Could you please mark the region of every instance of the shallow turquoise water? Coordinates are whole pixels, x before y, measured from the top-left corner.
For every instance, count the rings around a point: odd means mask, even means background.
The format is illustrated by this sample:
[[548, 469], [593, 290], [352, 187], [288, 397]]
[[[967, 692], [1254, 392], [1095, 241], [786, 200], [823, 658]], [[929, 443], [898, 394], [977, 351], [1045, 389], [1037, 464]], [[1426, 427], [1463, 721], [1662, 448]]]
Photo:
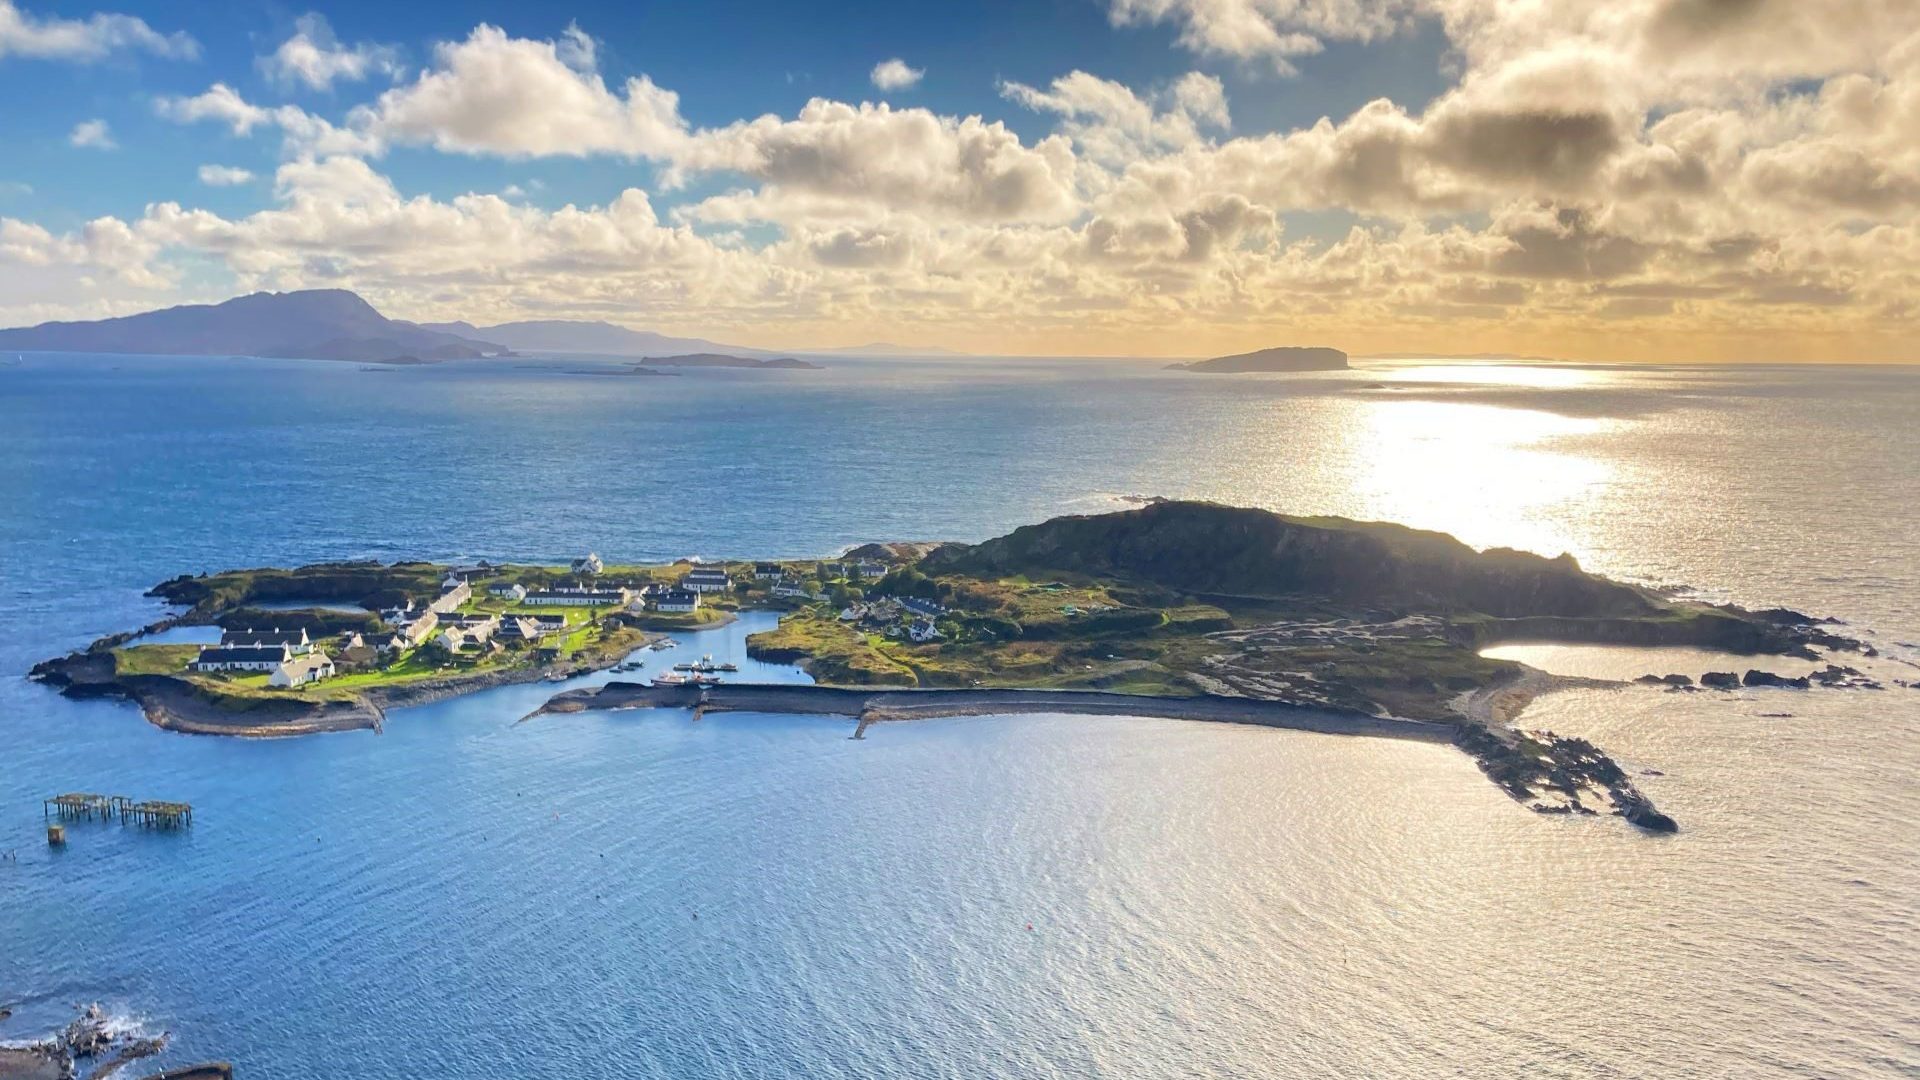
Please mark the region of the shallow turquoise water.
[[[140, 589], [178, 571], [345, 556], [538, 558], [817, 554], [871, 539], [984, 536], [1052, 513], [1109, 509], [1124, 492], [1181, 494], [1443, 527], [1473, 542], [1571, 551], [1602, 571], [1848, 617], [1900, 659], [1920, 640], [1920, 384], [1913, 372], [1379, 367], [1347, 376], [1222, 381], [1119, 362], [845, 363], [828, 372], [619, 381], [469, 365], [380, 373], [298, 362], [32, 357], [0, 381], [0, 851], [0, 1003], [22, 1003], [0, 1036], [23, 1038], [95, 998], [176, 1038], [167, 1062], [231, 1056], [247, 1077], [1503, 1075], [1895, 1075], [1920, 1067], [1915, 787], [1920, 691], [1689, 699], [1641, 691], [1549, 697], [1536, 718], [1614, 749], [1686, 830], [1670, 840], [1523, 813], [1449, 748], [1143, 720], [1021, 716], [887, 726], [859, 743], [834, 719], [630, 712], [516, 721], [556, 688], [527, 686], [393, 714], [385, 732], [252, 743], [168, 735], [115, 703], [70, 703], [17, 678], [32, 661], [154, 616]], [[58, 856], [39, 845], [40, 798], [70, 788], [190, 799], [199, 821], [181, 837], [81, 825]], [[685, 646], [726, 655], [747, 625]]]

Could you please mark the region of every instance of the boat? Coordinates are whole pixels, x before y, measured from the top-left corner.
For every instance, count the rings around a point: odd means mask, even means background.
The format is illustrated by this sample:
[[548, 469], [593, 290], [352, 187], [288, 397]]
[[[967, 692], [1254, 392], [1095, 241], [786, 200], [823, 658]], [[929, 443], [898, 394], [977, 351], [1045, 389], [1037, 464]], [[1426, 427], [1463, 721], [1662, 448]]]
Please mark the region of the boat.
[[651, 681], [655, 687], [672, 687], [689, 685], [695, 682], [692, 677], [667, 673], [655, 676]]

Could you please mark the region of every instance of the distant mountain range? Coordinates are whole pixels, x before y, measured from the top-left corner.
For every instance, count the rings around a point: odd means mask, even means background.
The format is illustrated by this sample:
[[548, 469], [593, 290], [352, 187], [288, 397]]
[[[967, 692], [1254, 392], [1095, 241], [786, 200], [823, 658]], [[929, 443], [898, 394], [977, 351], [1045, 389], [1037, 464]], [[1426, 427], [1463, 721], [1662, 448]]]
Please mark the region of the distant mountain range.
[[135, 315], [89, 322], [51, 322], [25, 328], [0, 330], [0, 351], [31, 351], [272, 357], [406, 364], [477, 358], [519, 352], [585, 353], [635, 357], [723, 353], [745, 358], [771, 358], [776, 354], [691, 338], [680, 338], [593, 321], [533, 321], [478, 327], [466, 322], [420, 324], [387, 318], [355, 293], [345, 290], [307, 290], [282, 293], [255, 293], [212, 305], [185, 305]]
[[51, 322], [28, 328], [0, 330], [0, 350], [187, 355], [231, 355], [389, 363], [415, 363], [479, 357], [504, 351], [500, 345], [385, 317], [359, 296], [346, 290], [311, 290], [287, 293], [256, 293], [213, 305], [189, 305], [92, 322]]
[[802, 350], [797, 351], [817, 355], [831, 355], [897, 357], [965, 356], [970, 354], [950, 349], [930, 346], [911, 346], [885, 342], [875, 342], [862, 345]]
[[724, 353], [736, 355], [769, 356], [764, 351], [728, 345], [702, 339], [673, 337], [648, 331], [636, 330], [602, 321], [537, 320], [478, 327], [466, 322], [422, 324], [427, 329], [487, 341], [520, 352], [543, 352], [627, 356], [646, 356], [670, 354]]

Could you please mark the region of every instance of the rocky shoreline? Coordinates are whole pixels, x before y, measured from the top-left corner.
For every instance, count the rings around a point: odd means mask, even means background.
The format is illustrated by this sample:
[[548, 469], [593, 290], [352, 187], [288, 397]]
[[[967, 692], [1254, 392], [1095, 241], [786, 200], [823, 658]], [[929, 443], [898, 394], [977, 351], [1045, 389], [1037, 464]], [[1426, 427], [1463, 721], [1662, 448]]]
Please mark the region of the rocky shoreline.
[[861, 689], [812, 685], [724, 684], [709, 688], [663, 687], [616, 681], [599, 688], [574, 690], [559, 694], [531, 716], [599, 710], [658, 708], [844, 716], [860, 722], [854, 737], [860, 737], [874, 723], [960, 716], [1048, 713], [1149, 717], [1258, 725], [1333, 734], [1389, 737], [1431, 742], [1453, 742], [1456, 725], [1378, 716], [1360, 712], [1216, 695], [1161, 697], [1096, 691], [985, 689]]
[[[75, 1080], [82, 1065], [89, 1066], [86, 1080], [107, 1080], [134, 1062], [156, 1055], [167, 1049], [169, 1033], [147, 1036], [115, 1022], [98, 1003], [80, 1008], [79, 1015], [52, 1036], [27, 1044], [0, 1046], [0, 1080]], [[149, 1075], [142, 1080], [231, 1080], [233, 1073], [230, 1063], [212, 1062]], [[0, 1019], [4, 1019], [6, 1010], [0, 1010]]]
[[[35, 665], [28, 677], [75, 699], [109, 698], [133, 701], [154, 726], [181, 733], [251, 738], [280, 738], [360, 730], [381, 730], [388, 709], [424, 705], [498, 687], [569, 678], [611, 668], [622, 662], [623, 656], [608, 656], [589, 663], [562, 663], [426, 679], [404, 684], [368, 688], [348, 700], [307, 700], [292, 698], [251, 703], [245, 710], [236, 710], [184, 680], [164, 675], [116, 675], [111, 653], [92, 649]], [[637, 643], [637, 649], [659, 638], [651, 633]]]

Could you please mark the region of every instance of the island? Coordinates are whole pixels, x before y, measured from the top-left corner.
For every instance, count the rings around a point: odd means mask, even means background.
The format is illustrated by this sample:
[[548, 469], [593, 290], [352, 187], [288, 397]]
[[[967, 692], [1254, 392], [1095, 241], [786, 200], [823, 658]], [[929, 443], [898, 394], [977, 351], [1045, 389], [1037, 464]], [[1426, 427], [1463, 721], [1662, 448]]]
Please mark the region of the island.
[[[679, 371], [661, 370], [636, 364], [629, 364], [618, 368], [585, 368], [563, 369], [560, 373], [566, 375], [628, 377], [674, 377], [680, 375]], [[534, 368], [540, 365], [527, 365]]]
[[1208, 373], [1257, 373], [1344, 370], [1349, 368], [1347, 354], [1340, 350], [1326, 347], [1274, 347], [1251, 352], [1169, 365], [1169, 369]]
[[[31, 677], [73, 695], [133, 699], [155, 724], [191, 733], [267, 736], [378, 726], [386, 709], [504, 685], [614, 667], [661, 633], [716, 625], [745, 607], [782, 610], [777, 628], [746, 639], [754, 658], [805, 666], [816, 685], [752, 685], [707, 672], [560, 693], [535, 715], [652, 707], [842, 715], [858, 719], [857, 736], [877, 723], [945, 715], [1060, 712], [1229, 722], [1450, 743], [1467, 752], [1507, 794], [1542, 813], [1613, 813], [1654, 831], [1674, 828], [1607, 754], [1582, 739], [1510, 725], [1534, 694], [1575, 682], [1481, 654], [1488, 645], [1519, 641], [1701, 646], [1740, 654], [1813, 658], [1868, 648], [1801, 612], [1708, 605], [1587, 573], [1572, 559], [1501, 549], [1478, 551], [1447, 535], [1388, 524], [1171, 500], [1149, 500], [1128, 511], [1051, 519], [981, 543], [872, 543], [832, 559], [617, 566], [590, 555], [568, 567], [365, 562], [181, 576], [152, 590], [185, 610], [152, 626], [36, 666]], [[180, 625], [223, 626], [220, 647], [146, 643], [142, 637]], [[1830, 664], [1821, 686], [1861, 685], [1858, 671]], [[1746, 685], [1787, 685], [1753, 670]]]
[[819, 365], [794, 358], [781, 358], [763, 359], [714, 353], [697, 353], [662, 357], [646, 357], [638, 363], [644, 366], [705, 368], [734, 368], [764, 370], [821, 370]]

